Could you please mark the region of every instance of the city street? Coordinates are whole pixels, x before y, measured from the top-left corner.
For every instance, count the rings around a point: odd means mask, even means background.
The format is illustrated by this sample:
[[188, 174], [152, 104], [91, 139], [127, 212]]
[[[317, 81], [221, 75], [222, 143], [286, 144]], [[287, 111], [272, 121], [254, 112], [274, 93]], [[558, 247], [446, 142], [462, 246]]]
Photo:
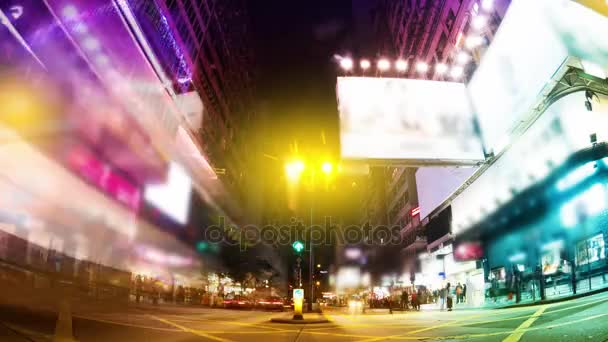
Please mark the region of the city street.
[[[441, 312], [431, 305], [418, 312], [396, 312], [392, 314], [378, 310], [361, 315], [348, 314], [347, 309], [329, 308], [323, 314], [332, 322], [327, 324], [296, 325], [269, 323], [270, 318], [290, 314], [285, 313], [180, 307], [134, 308], [120, 312], [74, 314], [73, 327], [76, 341], [244, 341], [263, 339], [267, 341], [362, 341], [455, 340], [504, 341], [568, 341], [575, 340], [608, 341], [608, 326], [605, 322], [608, 315], [608, 294], [602, 294], [554, 304], [506, 309], [456, 309], [452, 312]], [[20, 311], [2, 310], [3, 341], [51, 340], [54, 330], [55, 315]], [[21, 339], [17, 335], [26, 336]]]

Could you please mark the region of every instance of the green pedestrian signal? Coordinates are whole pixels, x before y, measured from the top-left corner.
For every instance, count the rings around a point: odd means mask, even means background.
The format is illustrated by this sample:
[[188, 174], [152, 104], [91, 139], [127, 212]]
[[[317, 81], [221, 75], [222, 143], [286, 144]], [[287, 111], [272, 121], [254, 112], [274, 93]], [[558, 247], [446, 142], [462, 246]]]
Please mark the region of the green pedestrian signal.
[[304, 248], [304, 244], [300, 241], [296, 241], [292, 244], [292, 248], [298, 253], [300, 253]]

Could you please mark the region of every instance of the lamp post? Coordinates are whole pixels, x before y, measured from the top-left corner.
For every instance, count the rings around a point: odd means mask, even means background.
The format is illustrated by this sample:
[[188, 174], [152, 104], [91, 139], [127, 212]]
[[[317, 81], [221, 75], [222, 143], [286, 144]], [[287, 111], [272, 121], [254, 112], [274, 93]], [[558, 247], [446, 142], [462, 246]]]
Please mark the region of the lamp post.
[[[316, 168], [312, 168], [307, 172], [310, 177], [310, 189], [309, 193], [310, 207], [310, 226], [308, 239], [309, 243], [309, 276], [310, 292], [308, 304], [308, 310], [312, 312], [315, 291], [314, 272], [314, 253], [312, 239], [312, 231], [314, 207], [315, 202], [313, 197], [317, 170]], [[295, 160], [285, 165], [285, 169], [288, 182], [295, 184], [299, 184], [301, 177], [307, 168], [303, 161], [299, 160]], [[333, 164], [329, 161], [325, 161], [320, 164], [320, 169], [327, 179], [329, 178], [333, 172], [334, 168]]]

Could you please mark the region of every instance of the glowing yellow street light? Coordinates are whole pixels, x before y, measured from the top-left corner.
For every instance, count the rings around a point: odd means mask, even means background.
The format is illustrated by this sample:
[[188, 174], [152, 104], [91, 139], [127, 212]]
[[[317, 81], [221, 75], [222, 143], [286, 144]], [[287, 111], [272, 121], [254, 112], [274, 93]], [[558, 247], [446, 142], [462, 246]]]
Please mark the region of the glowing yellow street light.
[[323, 162], [323, 164], [321, 166], [322, 171], [327, 175], [331, 174], [333, 170], [333, 165], [329, 162]]
[[285, 167], [287, 178], [292, 181], [295, 181], [299, 179], [301, 175], [305, 168], [305, 163], [300, 160], [296, 160], [286, 164]]

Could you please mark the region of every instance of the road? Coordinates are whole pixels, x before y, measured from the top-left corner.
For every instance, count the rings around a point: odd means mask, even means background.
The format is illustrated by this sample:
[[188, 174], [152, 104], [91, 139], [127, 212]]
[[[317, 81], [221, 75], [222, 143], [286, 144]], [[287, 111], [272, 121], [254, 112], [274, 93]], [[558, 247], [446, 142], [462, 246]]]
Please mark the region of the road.
[[[596, 295], [548, 305], [506, 309], [460, 309], [450, 312], [441, 312], [433, 308], [426, 308], [422, 311], [400, 313], [376, 312], [356, 315], [350, 314], [344, 309], [328, 309], [323, 313], [331, 322], [326, 324], [300, 325], [269, 323], [270, 318], [290, 314], [281, 313], [184, 307], [131, 308], [120, 311], [87, 312], [86, 314], [74, 313], [72, 322], [75, 338], [79, 341], [144, 341], [148, 342], [161, 341], [181, 342], [194, 341], [299, 341], [405, 341], [419, 340], [430, 341], [440, 340], [455, 341], [463, 340], [480, 341], [608, 341], [608, 292]], [[0, 340], [5, 341], [49, 341], [55, 331], [56, 313], [3, 308], [0, 312]]]

